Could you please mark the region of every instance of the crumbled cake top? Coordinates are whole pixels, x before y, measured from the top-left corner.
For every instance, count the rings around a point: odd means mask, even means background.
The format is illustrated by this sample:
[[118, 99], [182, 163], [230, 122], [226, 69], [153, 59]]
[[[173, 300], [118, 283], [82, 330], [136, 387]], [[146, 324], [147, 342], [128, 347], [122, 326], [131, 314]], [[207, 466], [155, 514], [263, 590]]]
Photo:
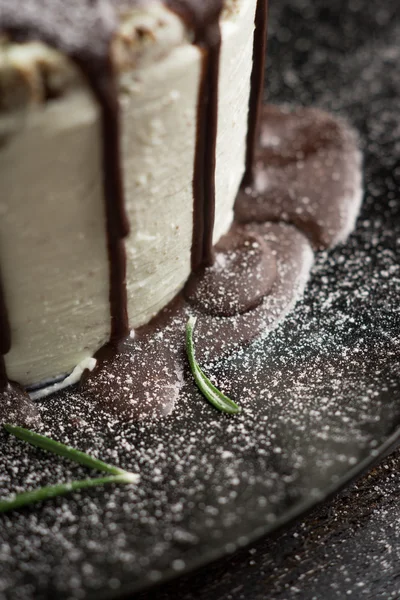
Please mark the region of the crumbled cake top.
[[[62, 95], [82, 82], [81, 72], [73, 62], [85, 63], [95, 70], [99, 61], [104, 60], [110, 55], [113, 63], [119, 73], [134, 68], [140, 68], [166, 55], [173, 48], [192, 39], [191, 31], [218, 17], [221, 10], [222, 0], [206, 0], [202, 2], [191, 0], [166, 0], [162, 2], [152, 2], [148, 0], [67, 0], [16, 0], [12, 4], [4, 0], [0, 0], [0, 113], [8, 112], [32, 104], [38, 104]], [[222, 18], [230, 18], [236, 14], [239, 0], [226, 0]]]

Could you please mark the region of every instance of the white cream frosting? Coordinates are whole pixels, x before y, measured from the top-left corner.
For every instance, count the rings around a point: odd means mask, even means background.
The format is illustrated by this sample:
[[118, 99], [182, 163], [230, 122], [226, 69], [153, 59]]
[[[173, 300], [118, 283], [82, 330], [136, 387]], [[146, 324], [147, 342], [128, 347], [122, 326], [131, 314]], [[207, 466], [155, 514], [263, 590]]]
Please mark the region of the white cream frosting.
[[[5, 297], [11, 324], [12, 348], [5, 358], [9, 378], [26, 385], [33, 385], [68, 374], [107, 341], [110, 327], [109, 306], [109, 267], [107, 255], [101, 160], [101, 140], [99, 108], [81, 77], [57, 99], [29, 104], [19, 111], [8, 111], [0, 114], [0, 264]], [[198, 91], [201, 63], [200, 50], [191, 44], [180, 20], [156, 3], [151, 10], [131, 15], [124, 20], [147, 19], [149, 31], [155, 15], [163, 15], [168, 23], [159, 43], [133, 49], [127, 44], [114, 50], [120, 70], [120, 88], [123, 171], [127, 210], [132, 230], [126, 239], [128, 308], [130, 326], [134, 328], [147, 322], [182, 288], [189, 274], [193, 223], [193, 199], [192, 188]], [[222, 39], [216, 167], [216, 215], [214, 242], [230, 227], [234, 201], [244, 168], [256, 0], [239, 0], [230, 4], [221, 23]]]

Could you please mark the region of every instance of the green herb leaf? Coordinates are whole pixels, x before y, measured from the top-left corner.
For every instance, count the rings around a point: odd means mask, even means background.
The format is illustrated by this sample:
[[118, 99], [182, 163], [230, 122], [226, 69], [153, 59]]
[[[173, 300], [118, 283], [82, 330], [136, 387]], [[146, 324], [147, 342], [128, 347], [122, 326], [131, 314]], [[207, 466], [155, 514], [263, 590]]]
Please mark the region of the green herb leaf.
[[0, 500], [0, 513], [5, 512], [48, 499], [63, 495], [73, 491], [103, 485], [110, 483], [136, 483], [139, 479], [139, 475], [125, 471], [119, 468], [94, 458], [87, 454], [42, 435], [36, 433], [21, 427], [6, 424], [4, 427], [9, 433], [14, 435], [18, 438], [35, 446], [71, 460], [82, 465], [109, 473], [110, 475], [103, 477], [77, 480], [70, 482], [41, 487], [34, 490], [14, 495], [8, 498]]
[[45, 500], [64, 495], [71, 492], [88, 488], [105, 485], [111, 483], [136, 483], [139, 476], [126, 472], [116, 475], [112, 475], [104, 477], [92, 478], [47, 486], [38, 488], [34, 490], [14, 495], [6, 499], [0, 501], [0, 513], [6, 512]]
[[116, 475], [125, 474], [124, 470], [108, 464], [72, 447], [65, 445], [46, 436], [35, 433], [22, 427], [5, 424], [4, 427], [9, 433], [26, 442], [32, 445], [48, 451], [90, 468]]
[[197, 318], [193, 316], [189, 318], [186, 327], [186, 349], [190, 367], [196, 383], [199, 389], [208, 401], [215, 406], [219, 411], [231, 414], [236, 414], [242, 410], [236, 403], [226, 396], [214, 386], [201, 369], [198, 364], [195, 358], [195, 353], [193, 341], [193, 332], [197, 319]]

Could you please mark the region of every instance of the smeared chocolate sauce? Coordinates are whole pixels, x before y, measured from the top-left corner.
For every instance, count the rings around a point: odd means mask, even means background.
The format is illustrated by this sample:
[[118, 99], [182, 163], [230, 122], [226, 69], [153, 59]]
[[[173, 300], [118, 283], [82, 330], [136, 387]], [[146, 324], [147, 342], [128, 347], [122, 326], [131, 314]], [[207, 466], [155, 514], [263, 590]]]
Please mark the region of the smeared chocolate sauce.
[[235, 217], [241, 223], [273, 221], [285, 221], [295, 225], [307, 234], [316, 248], [326, 248], [344, 240], [353, 228], [361, 200], [361, 154], [357, 150], [357, 141], [354, 131], [343, 122], [318, 109], [306, 109], [288, 110], [268, 105], [263, 108], [260, 123], [260, 141], [256, 148], [253, 185], [242, 186], [236, 202]]
[[213, 316], [228, 317], [244, 313], [255, 308], [270, 291], [276, 278], [276, 261], [275, 257], [263, 238], [252, 232], [246, 233], [240, 228], [232, 227], [228, 235], [223, 236], [215, 247], [215, 259], [212, 265], [204, 267], [199, 271], [192, 273], [183, 293], [188, 301], [206, 314]]
[[166, 353], [163, 339], [152, 337], [147, 334], [133, 338], [126, 337], [118, 346], [118, 350], [105, 346], [99, 351], [98, 364], [92, 373], [85, 372], [79, 385], [81, 395], [97, 414], [103, 415], [122, 420], [138, 420], [166, 416], [172, 411], [178, 399], [183, 380], [183, 353], [179, 344]]
[[27, 393], [16, 383], [7, 381], [0, 393], [0, 426], [4, 423], [14, 424], [30, 428], [39, 426], [41, 423], [40, 413], [37, 405], [32, 401]]

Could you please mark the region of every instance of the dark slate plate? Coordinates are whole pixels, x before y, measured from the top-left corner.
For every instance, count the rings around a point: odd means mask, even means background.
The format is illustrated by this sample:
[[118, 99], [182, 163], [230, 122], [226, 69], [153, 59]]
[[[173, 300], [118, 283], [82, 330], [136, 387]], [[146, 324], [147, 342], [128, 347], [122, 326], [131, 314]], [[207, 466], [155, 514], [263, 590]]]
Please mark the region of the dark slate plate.
[[[176, 412], [162, 421], [130, 425], [108, 423], [101, 432], [84, 427], [80, 407], [48, 400], [42, 407], [54, 435], [133, 470], [140, 469], [142, 479], [140, 487], [94, 490], [1, 517], [0, 544], [0, 598], [113, 598], [194, 568], [285, 524], [351, 480], [397, 441], [400, 433], [400, 350], [399, 303], [400, 281], [400, 198], [398, 185], [400, 144], [399, 93], [400, 26], [396, 23], [396, 4], [388, 0], [292, 0], [271, 5], [270, 67], [268, 78], [271, 100], [318, 105], [347, 116], [361, 133], [365, 156], [366, 198], [356, 232], [346, 245], [319, 255], [304, 299], [276, 331], [241, 354], [213, 367], [216, 380], [245, 407], [242, 415], [233, 419], [212, 411], [188, 381]], [[84, 470], [0, 435], [0, 481], [2, 489], [30, 486], [84, 474]]]

